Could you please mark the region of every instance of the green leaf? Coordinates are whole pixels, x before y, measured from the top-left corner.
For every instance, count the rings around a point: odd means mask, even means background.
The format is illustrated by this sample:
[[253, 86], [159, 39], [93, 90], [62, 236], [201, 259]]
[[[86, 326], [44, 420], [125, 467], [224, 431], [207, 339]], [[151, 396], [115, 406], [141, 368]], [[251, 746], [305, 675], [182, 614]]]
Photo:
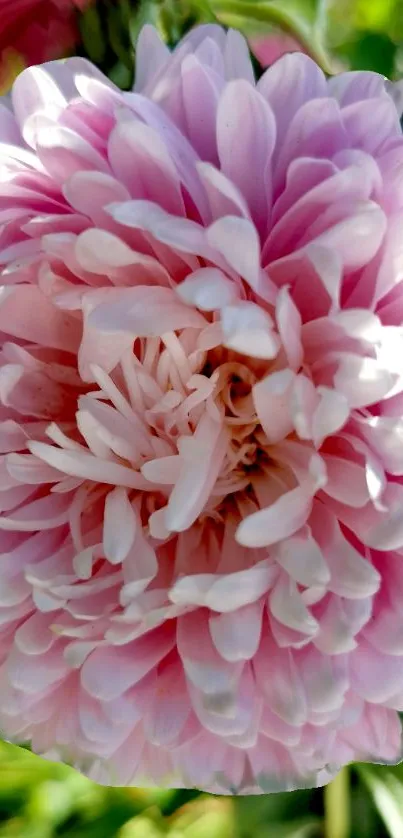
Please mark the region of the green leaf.
[[322, 67], [327, 72], [332, 73], [332, 62], [326, 46], [326, 5], [325, 0], [210, 0], [211, 8], [219, 20], [225, 24], [232, 25], [237, 21], [239, 28], [247, 28], [252, 22], [276, 27], [293, 36], [301, 45]]
[[393, 75], [397, 50], [396, 45], [390, 40], [388, 36], [381, 33], [361, 32], [355, 32], [353, 41], [346, 40], [340, 47], [338, 51], [340, 56], [347, 59], [349, 66], [352, 70], [371, 70], [388, 77]]
[[[355, 782], [351, 792], [351, 835], [355, 838], [379, 838], [384, 834], [383, 829], [383, 824], [375, 807], [372, 798], [368, 793], [366, 786], [360, 782]], [[351, 773], [355, 774], [354, 767]]]
[[132, 47], [130, 41], [128, 22], [125, 18], [126, 6], [121, 3], [115, 4], [110, 3], [107, 8], [107, 27], [109, 43], [118, 59], [127, 67], [131, 69], [133, 60]]
[[386, 827], [390, 838], [402, 838], [403, 832], [403, 785], [392, 772], [387, 767], [383, 767], [381, 771], [371, 766], [357, 766], [356, 770], [366, 786], [371, 795], [376, 808]]
[[[298, 819], [305, 813], [311, 816], [317, 811], [321, 811], [320, 805], [322, 792], [314, 789], [298, 790], [291, 793], [279, 793], [256, 796], [234, 797], [235, 819], [239, 835], [243, 838], [258, 835], [269, 824], [283, 822], [291, 822]], [[272, 838], [277, 838], [277, 834], [273, 832]]]
[[235, 826], [233, 800], [229, 798], [220, 798], [210, 797], [206, 795], [182, 807], [172, 819], [172, 827], [169, 833], [170, 838], [233, 838]]
[[119, 60], [109, 72], [109, 77], [113, 83], [123, 90], [128, 90], [132, 87], [133, 72], [132, 68], [127, 66], [126, 64]]
[[118, 832], [118, 838], [162, 838], [163, 834], [158, 825], [152, 820], [143, 815], [134, 818], [127, 822]]
[[322, 820], [317, 817], [307, 816], [307, 817], [285, 823], [269, 823], [264, 827], [262, 827], [255, 832], [253, 838], [319, 838], [322, 834]]
[[79, 27], [83, 45], [90, 59], [97, 64], [101, 64], [105, 57], [106, 51], [105, 39], [103, 33], [101, 20], [96, 7], [94, 4], [90, 4], [79, 18]]
[[133, 10], [129, 18], [129, 32], [132, 45], [135, 45], [140, 32], [143, 26], [148, 23], [157, 26], [158, 24], [158, 17], [160, 9], [158, 4], [153, 0], [142, 0]]

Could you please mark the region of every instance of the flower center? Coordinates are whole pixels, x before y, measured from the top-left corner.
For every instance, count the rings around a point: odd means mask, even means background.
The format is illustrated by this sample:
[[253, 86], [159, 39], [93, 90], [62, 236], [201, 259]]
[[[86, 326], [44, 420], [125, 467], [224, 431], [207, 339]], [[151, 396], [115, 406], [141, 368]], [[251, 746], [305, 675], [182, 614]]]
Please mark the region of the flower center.
[[[195, 521], [207, 518], [221, 518], [221, 512], [231, 509], [237, 520], [260, 505], [262, 493], [268, 495], [267, 483], [274, 484], [274, 493], [284, 484], [282, 470], [273, 460], [271, 447], [257, 416], [253, 396], [253, 386], [267, 374], [267, 363], [247, 358], [221, 346], [205, 351], [198, 349], [199, 333], [194, 329], [136, 341], [123, 355], [120, 362], [110, 374], [95, 364], [90, 368], [95, 381], [86, 392], [79, 394], [75, 429], [54, 423], [46, 430], [50, 442], [30, 443], [31, 453], [65, 475], [66, 488], [85, 483], [77, 501], [78, 518], [90, 509], [90, 496], [102, 505], [111, 486], [120, 487], [137, 507], [143, 523], [157, 539], [164, 539], [170, 532], [188, 529]], [[183, 518], [175, 512], [189, 504], [189, 510]]]
[[220, 504], [229, 502], [236, 505], [241, 500], [240, 495], [245, 493], [252, 498], [255, 496], [254, 483], [266, 475], [267, 480], [267, 471], [273, 464], [267, 450], [268, 442], [257, 416], [252, 393], [253, 386], [263, 375], [267, 374], [267, 363], [262, 370], [262, 363], [252, 361], [251, 365], [246, 365], [245, 360], [232, 351], [221, 349], [208, 355], [207, 360], [201, 372], [215, 382], [213, 395], [214, 403], [223, 416], [223, 423], [227, 433], [227, 452], [211, 498], [220, 497]]

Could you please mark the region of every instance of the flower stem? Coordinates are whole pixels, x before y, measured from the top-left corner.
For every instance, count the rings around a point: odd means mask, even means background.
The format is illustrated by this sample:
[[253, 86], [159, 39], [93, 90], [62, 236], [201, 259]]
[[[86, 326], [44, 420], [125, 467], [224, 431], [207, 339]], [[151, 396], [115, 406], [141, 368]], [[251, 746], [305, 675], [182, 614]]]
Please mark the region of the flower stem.
[[325, 787], [324, 792], [325, 826], [324, 834], [325, 838], [349, 838], [350, 832], [350, 802], [349, 798], [350, 784], [349, 770], [348, 767], [344, 767], [330, 784]]

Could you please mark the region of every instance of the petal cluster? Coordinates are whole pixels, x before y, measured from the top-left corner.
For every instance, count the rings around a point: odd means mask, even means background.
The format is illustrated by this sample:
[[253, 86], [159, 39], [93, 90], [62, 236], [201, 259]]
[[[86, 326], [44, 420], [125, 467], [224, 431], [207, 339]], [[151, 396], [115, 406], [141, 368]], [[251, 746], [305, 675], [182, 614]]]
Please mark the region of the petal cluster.
[[328, 81], [311, 59], [301, 54], [285, 55], [255, 83], [246, 45], [239, 34], [211, 26], [196, 28], [171, 54], [148, 26], [138, 39], [136, 90], [123, 94], [86, 61], [75, 58], [26, 70], [15, 82], [11, 102], [0, 105], [0, 727], [7, 739], [30, 742], [37, 753], [68, 761], [101, 783], [198, 787], [217, 793], [259, 793], [325, 783], [351, 759], [393, 762], [401, 757], [400, 712], [403, 708], [403, 244], [403, 142], [397, 109], [398, 93], [374, 73], [347, 73]]

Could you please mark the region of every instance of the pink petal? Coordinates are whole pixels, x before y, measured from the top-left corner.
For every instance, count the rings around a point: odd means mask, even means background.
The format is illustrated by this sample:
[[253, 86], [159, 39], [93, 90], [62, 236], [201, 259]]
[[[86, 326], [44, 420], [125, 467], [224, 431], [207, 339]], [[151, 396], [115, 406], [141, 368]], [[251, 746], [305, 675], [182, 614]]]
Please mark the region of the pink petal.
[[34, 146], [35, 129], [31, 127], [33, 123], [30, 118], [39, 112], [46, 112], [51, 116], [58, 116], [61, 110], [66, 104], [66, 99], [58, 85], [52, 77], [43, 67], [31, 67], [20, 74], [13, 88], [13, 104], [18, 122], [22, 130], [24, 138], [28, 144]]
[[296, 584], [283, 573], [278, 580], [269, 596], [269, 604], [270, 610], [274, 617], [281, 623], [294, 630], [313, 637], [318, 631], [319, 626], [316, 620], [310, 613], [303, 601], [298, 591]]
[[343, 535], [335, 517], [321, 504], [315, 504], [310, 522], [313, 528], [314, 535], [322, 551], [331, 574], [329, 589], [340, 596], [351, 598], [363, 598], [375, 594], [380, 584], [380, 576], [371, 563], [358, 553]]
[[157, 555], [152, 545], [140, 526], [137, 526], [135, 539], [130, 551], [125, 558], [123, 569], [123, 574], [125, 583], [121, 590], [120, 597], [120, 601], [123, 606], [129, 605], [139, 594], [146, 590], [150, 583], [157, 575], [159, 569], [157, 559]]
[[167, 332], [190, 327], [199, 328], [206, 324], [201, 314], [181, 302], [175, 292], [171, 289], [147, 286], [138, 287], [120, 291], [119, 301], [101, 304], [92, 311], [89, 317], [89, 324], [100, 331], [113, 332], [124, 332], [139, 336], [159, 336]]
[[161, 279], [164, 285], [164, 273], [158, 263], [153, 258], [134, 251], [123, 242], [119, 237], [101, 229], [93, 228], [85, 231], [76, 238], [75, 252], [78, 262], [87, 271], [98, 273], [107, 273], [109, 269], [115, 269], [133, 266], [133, 275], [136, 268], [140, 268], [140, 276], [153, 274]]
[[275, 295], [275, 291], [268, 277], [262, 274], [260, 263], [260, 245], [258, 236], [255, 228], [247, 219], [231, 216], [227, 216], [216, 221], [207, 231], [207, 239], [210, 245], [218, 251], [225, 259], [228, 265], [247, 281], [252, 289], [271, 301]]
[[303, 349], [300, 336], [302, 323], [300, 315], [286, 288], [282, 288], [278, 295], [276, 307], [276, 319], [281, 340], [286, 353], [288, 362], [291, 369], [298, 371], [303, 359]]
[[109, 701], [123, 694], [127, 689], [135, 684], [156, 666], [168, 653], [174, 645], [174, 636], [167, 626], [152, 632], [127, 646], [119, 648], [98, 648], [86, 659], [81, 671], [81, 681], [84, 688], [89, 694], [98, 699]]
[[132, 197], [156, 202], [165, 210], [176, 215], [182, 215], [184, 210], [178, 175], [167, 149], [159, 135], [156, 131], [138, 120], [133, 120], [119, 122], [110, 134], [108, 146], [108, 158], [113, 171], [118, 180], [126, 186]]
[[[307, 706], [305, 690], [292, 653], [286, 649], [280, 649], [270, 637], [266, 636], [262, 640], [254, 661], [254, 668], [256, 680], [271, 711], [275, 713], [282, 721], [292, 725], [300, 725], [306, 720]], [[270, 668], [267, 667], [267, 660], [270, 660]]]
[[179, 604], [195, 604], [208, 607], [215, 611], [223, 613], [229, 613], [252, 603], [259, 599], [271, 586], [275, 575], [275, 567], [264, 560], [248, 569], [223, 575], [217, 574], [196, 574], [179, 578], [169, 593], [169, 597], [172, 602]]
[[318, 387], [317, 392], [320, 397], [319, 403], [313, 415], [312, 428], [313, 440], [317, 448], [320, 447], [326, 437], [330, 436], [335, 432], [342, 429], [348, 419], [350, 411], [347, 398], [343, 394], [325, 387]]
[[78, 171], [63, 185], [63, 193], [71, 206], [75, 209], [91, 218], [95, 225], [105, 222], [106, 214], [103, 207], [115, 202], [123, 202], [129, 200], [130, 195], [126, 187], [110, 175], [103, 172], [93, 171]]
[[224, 343], [228, 348], [251, 357], [269, 359], [273, 359], [278, 353], [280, 346], [279, 338], [273, 330], [273, 323], [269, 315], [261, 308], [249, 301], [240, 301], [231, 305], [226, 305], [221, 312], [221, 321]]
[[137, 524], [134, 512], [128, 498], [127, 493], [124, 489], [118, 487], [107, 494], [105, 505], [103, 539], [103, 547], [106, 558], [113, 564], [118, 564], [124, 560], [128, 554], [135, 538]]
[[[352, 146], [362, 148], [372, 154], [376, 154], [394, 133], [397, 137], [400, 133], [399, 119], [395, 105], [389, 97], [382, 98], [378, 97], [369, 98], [364, 101], [353, 103], [344, 107], [342, 113], [343, 122], [351, 138]], [[366, 127], [368, 119], [373, 127], [369, 137]], [[376, 113], [376, 120], [372, 118]]]
[[290, 406], [290, 399], [295, 377], [294, 373], [288, 368], [277, 372], [273, 372], [253, 386], [252, 392], [255, 409], [270, 444], [274, 444], [288, 435], [293, 428], [293, 424]]
[[205, 162], [199, 162], [197, 168], [204, 185], [207, 193], [213, 219], [216, 220], [225, 216], [238, 216], [250, 219], [250, 215], [248, 206], [240, 190], [220, 170], [209, 163]]
[[357, 647], [356, 635], [364, 628], [371, 618], [372, 608], [372, 597], [360, 599], [344, 599], [334, 596], [329, 598], [327, 606], [320, 620], [320, 631], [315, 641], [316, 647], [325, 654], [344, 654], [351, 651]]
[[194, 437], [184, 440], [183, 452], [181, 452], [182, 462], [182, 470], [170, 496], [165, 515], [166, 526], [171, 531], [180, 532], [186, 530], [196, 519], [202, 510], [217, 479], [225, 452], [225, 434], [220, 423], [212, 420], [206, 413], [200, 422]]
[[25, 655], [33, 655], [42, 654], [48, 652], [56, 640], [56, 635], [49, 630], [49, 618], [38, 612], [29, 617], [17, 630], [15, 638], [15, 642], [18, 649]]
[[366, 407], [383, 399], [392, 391], [397, 379], [396, 375], [392, 371], [382, 368], [377, 360], [368, 357], [364, 358], [346, 352], [341, 356], [339, 367], [334, 377], [334, 385], [348, 400], [350, 407]]
[[[2, 287], [0, 295], [0, 330], [16, 337], [38, 343], [43, 346], [70, 351], [77, 349], [79, 336], [77, 326], [73, 318], [67, 313], [59, 312], [36, 286], [19, 285], [12, 287]], [[36, 317], [31, 317], [34, 310]]]
[[66, 523], [69, 515], [70, 498], [68, 497], [54, 495], [35, 500], [21, 507], [15, 512], [8, 516], [0, 516], [0, 530], [8, 530], [20, 532], [34, 532], [40, 530], [46, 530], [56, 528]]
[[298, 661], [308, 703], [312, 711], [321, 712], [331, 711], [342, 706], [344, 702], [344, 698], [349, 686], [348, 661], [342, 656], [334, 658], [322, 654], [312, 646], [308, 649], [301, 651]]
[[240, 78], [244, 79], [254, 85], [254, 75], [247, 42], [244, 36], [238, 31], [234, 29], [228, 29], [224, 53], [226, 79], [233, 79]]
[[141, 91], [146, 88], [153, 78], [166, 64], [170, 56], [170, 51], [161, 39], [157, 31], [153, 26], [147, 24], [142, 27], [136, 45], [136, 90]]
[[362, 638], [360, 645], [351, 655], [352, 675], [351, 679], [353, 687], [359, 696], [372, 703], [383, 703], [403, 689], [403, 674], [400, 668], [396, 666], [396, 657], [381, 653]]
[[145, 730], [148, 739], [155, 745], [165, 747], [177, 739], [187, 720], [191, 711], [183, 669], [179, 660], [167, 665], [159, 675], [156, 682], [154, 695], [147, 710], [144, 722]]
[[[294, 115], [305, 101], [326, 96], [327, 90], [326, 79], [323, 73], [311, 58], [300, 52], [283, 56], [266, 71], [258, 82], [258, 89], [273, 109], [276, 119], [280, 148], [290, 121], [290, 115]], [[284, 102], [287, 102], [287, 113], [285, 113]]]
[[214, 258], [213, 253], [207, 242], [205, 230], [201, 225], [187, 218], [179, 218], [169, 215], [156, 204], [143, 200], [136, 200], [117, 205], [113, 204], [108, 207], [108, 212], [118, 223], [131, 228], [147, 231], [158, 241], [184, 253], [198, 254], [217, 262]]
[[211, 616], [209, 622], [212, 639], [215, 646], [220, 655], [227, 661], [235, 661], [248, 660], [253, 658], [259, 646], [262, 626], [262, 603], [258, 602], [239, 608], [235, 611]]
[[123, 486], [130, 488], [143, 488], [148, 484], [139, 473], [119, 463], [108, 460], [103, 460], [85, 451], [79, 452], [62, 449], [40, 442], [35, 441], [29, 444], [31, 452], [40, 459], [66, 474], [98, 482]]
[[336, 456], [324, 455], [324, 461], [326, 465], [327, 477], [327, 481], [324, 490], [330, 496], [350, 506], [357, 507], [365, 506], [369, 499], [368, 489], [366, 480], [365, 471], [360, 465], [354, 463]]
[[158, 105], [148, 99], [137, 94], [125, 94], [125, 104], [148, 125], [157, 130], [163, 137], [173, 161], [177, 169], [180, 179], [188, 191], [203, 219], [208, 218], [208, 206], [205, 194], [197, 172], [196, 165], [198, 156], [183, 134]]
[[284, 539], [296, 532], [307, 520], [311, 508], [312, 498], [308, 491], [299, 486], [281, 496], [269, 507], [258, 511], [250, 515], [240, 523], [236, 535], [236, 540], [241, 544], [248, 547], [261, 547], [268, 546]]
[[77, 171], [88, 169], [108, 173], [109, 167], [103, 156], [89, 143], [69, 128], [55, 125], [50, 127], [43, 128], [38, 131], [36, 138], [36, 145], [39, 158], [48, 171], [56, 181], [62, 184]]
[[216, 696], [229, 697], [234, 691], [243, 667], [241, 662], [226, 662], [219, 655], [211, 639], [207, 614], [204, 618], [201, 613], [196, 612], [184, 615], [178, 619], [177, 637], [178, 651], [181, 656], [186, 675], [191, 682], [207, 696]]
[[326, 248], [331, 248], [337, 251], [342, 258], [346, 269], [354, 270], [360, 268], [375, 255], [383, 239], [386, 229], [386, 220], [384, 214], [377, 204], [369, 201], [362, 203], [362, 208], [358, 207], [356, 212], [349, 218], [340, 222], [328, 231], [322, 234], [317, 238], [315, 243]]
[[240, 189], [246, 198], [252, 215], [259, 226], [266, 222], [268, 210], [271, 200], [271, 185], [267, 170], [274, 147], [276, 126], [272, 112], [262, 96], [248, 83], [239, 79], [227, 85], [220, 99], [217, 117], [217, 146], [222, 170]]
[[184, 60], [181, 68], [183, 101], [186, 118], [187, 134], [193, 146], [203, 161], [217, 162], [216, 131], [216, 115], [219, 96], [219, 88], [213, 75], [207, 72], [207, 68], [202, 65], [195, 55], [189, 55]]
[[32, 655], [24, 655], [16, 649], [13, 652], [8, 659], [7, 668], [7, 674], [11, 684], [18, 689], [26, 692], [31, 695], [38, 694], [53, 685], [65, 676], [67, 672], [67, 666], [63, 659], [59, 649], [55, 645], [52, 650], [42, 654]]
[[184, 281], [177, 286], [177, 293], [184, 302], [194, 305], [203, 311], [212, 311], [223, 307], [235, 301], [239, 296], [239, 291], [236, 284], [232, 281], [221, 271], [215, 268], [210, 268], [206, 267], [198, 270], [189, 275]]
[[304, 527], [301, 531], [281, 542], [277, 545], [275, 554], [277, 560], [288, 574], [298, 583], [308, 587], [325, 585], [329, 582], [330, 574], [326, 561], [318, 545], [314, 539], [308, 527]]

